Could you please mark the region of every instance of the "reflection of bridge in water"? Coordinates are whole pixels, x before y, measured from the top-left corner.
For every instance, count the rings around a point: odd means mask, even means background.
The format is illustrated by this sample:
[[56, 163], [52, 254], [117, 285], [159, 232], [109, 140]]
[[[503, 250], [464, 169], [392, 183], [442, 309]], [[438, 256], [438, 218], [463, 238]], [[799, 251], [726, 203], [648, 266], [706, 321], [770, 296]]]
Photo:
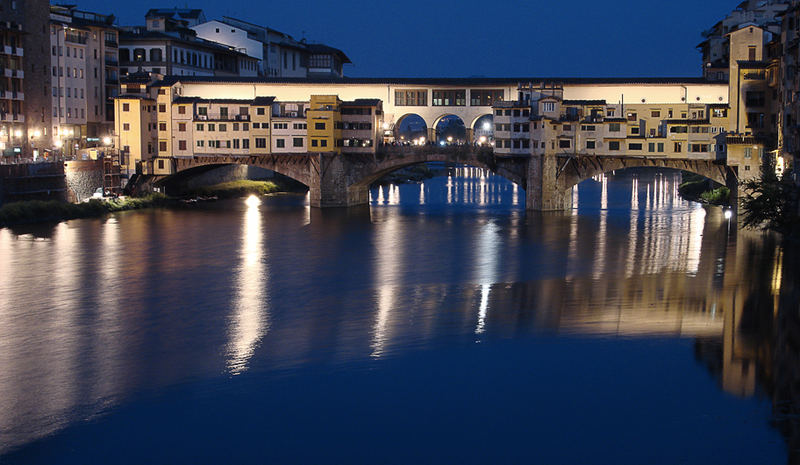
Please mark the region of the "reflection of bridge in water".
[[[776, 311], [775, 298], [782, 290], [782, 261], [758, 236], [730, 229], [717, 211], [694, 207], [664, 213], [652, 212], [642, 222], [635, 206], [629, 217], [611, 217], [606, 203], [598, 216], [531, 214], [509, 218], [508, 224], [485, 222], [465, 241], [472, 256], [465, 280], [413, 266], [422, 254], [436, 253], [434, 238], [426, 239], [426, 247], [408, 247], [419, 238], [408, 234], [407, 224], [386, 209], [330, 211], [272, 212], [265, 223], [262, 211], [252, 205], [237, 224], [241, 231], [230, 313], [219, 320], [227, 329], [222, 369], [238, 374], [248, 369], [259, 352], [271, 355], [259, 368], [284, 369], [303, 365], [324, 347], [325, 358], [340, 363], [371, 357], [380, 358], [428, 346], [444, 333], [477, 340], [491, 336], [555, 333], [604, 337], [695, 337], [698, 355], [718, 377], [725, 391], [750, 396], [758, 385], [769, 385], [782, 407], [796, 408], [797, 397], [797, 334], [789, 311]], [[83, 240], [78, 231], [65, 224], [57, 226], [58, 269], [54, 297], [59, 310], [57, 320], [44, 325], [36, 314], [0, 314], [0, 326], [6, 342], [0, 361], [7, 374], [0, 381], [0, 403], [14, 401], [14, 408], [0, 408], [0, 428], [20, 432], [19, 424], [41, 420], [46, 434], [65, 426], [51, 420], [79, 410], [83, 391], [92, 406], [106, 399], [124, 399], [144, 389], [157, 389], [192, 378], [218, 375], [219, 344], [192, 342], [191, 346], [169, 336], [188, 331], [185, 319], [159, 318], [154, 335], [137, 329], [151, 317], [146, 295], [177, 292], [159, 282], [156, 273], [179, 273], [183, 266], [200, 266], [206, 262], [178, 247], [206, 234], [205, 226], [219, 220], [201, 217], [192, 219], [195, 228], [185, 228], [178, 214], [121, 217], [129, 224], [91, 222]], [[355, 285], [350, 277], [341, 284], [349, 288], [332, 303], [323, 296], [304, 296], [307, 310], [301, 317], [271, 301], [281, 276], [290, 276], [297, 289], [314, 289], [320, 283], [278, 258], [289, 233], [321, 237], [362, 225], [379, 224], [362, 260], [370, 262], [370, 276]], [[672, 198], [677, 177], [646, 185], [632, 182], [632, 200], [648, 190], [647, 205], [634, 202], [640, 208], [655, 209]], [[346, 259], [347, 246], [328, 241], [307, 241], [311, 268]], [[30, 350], [23, 342], [34, 327], [60, 345], [61, 351]], [[84, 302], [101, 301], [98, 327], [78, 325]], [[109, 360], [91, 361], [84, 371], [73, 369], [86, 348], [102, 347]], [[141, 299], [121, 303], [114, 269], [119, 265], [129, 276], [124, 286]], [[151, 244], [159, 253], [143, 256], [119, 253], [118, 243]], [[16, 264], [26, 249], [7, 246], [11, 241], [0, 232], [0, 255]], [[104, 265], [97, 271], [83, 263], [100, 241]], [[39, 377], [39, 400], [23, 394], [30, 384], [18, 381]], [[129, 366], [124, 355], [133, 349], [144, 354]], [[164, 236], [158, 228], [175, 223], [174, 235]], [[104, 279], [89, 279], [87, 287], [76, 277], [96, 274]], [[797, 432], [797, 420], [786, 420], [786, 429]], [[0, 303], [14, 302], [14, 294], [0, 295]], [[101, 382], [86, 386], [86, 372]], [[601, 202], [609, 201], [601, 179]], [[291, 223], [290, 232], [281, 230], [281, 223]], [[88, 297], [71, 291], [81, 286]], [[17, 443], [31, 437], [8, 437]], [[797, 312], [797, 300], [787, 300]], [[47, 367], [40, 374], [31, 367]]]

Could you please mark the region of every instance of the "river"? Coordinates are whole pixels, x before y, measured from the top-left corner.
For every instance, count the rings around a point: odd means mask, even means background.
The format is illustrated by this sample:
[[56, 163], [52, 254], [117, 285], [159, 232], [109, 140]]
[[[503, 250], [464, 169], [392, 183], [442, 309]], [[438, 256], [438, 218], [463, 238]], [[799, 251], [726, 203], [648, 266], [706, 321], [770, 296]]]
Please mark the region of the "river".
[[783, 252], [770, 235], [741, 230], [719, 210], [683, 200], [676, 194], [681, 175], [670, 171], [621, 172], [582, 183], [573, 193], [575, 208], [563, 214], [525, 212], [525, 192], [504, 179], [466, 166], [421, 183], [373, 187], [370, 207], [344, 210], [312, 210], [302, 194], [209, 203], [198, 208], [125, 212], [102, 219], [75, 220], [55, 225], [0, 230], [0, 463], [450, 463], [781, 464], [796, 459], [796, 421], [778, 415], [780, 376], [775, 360], [782, 346], [775, 342], [783, 280]]

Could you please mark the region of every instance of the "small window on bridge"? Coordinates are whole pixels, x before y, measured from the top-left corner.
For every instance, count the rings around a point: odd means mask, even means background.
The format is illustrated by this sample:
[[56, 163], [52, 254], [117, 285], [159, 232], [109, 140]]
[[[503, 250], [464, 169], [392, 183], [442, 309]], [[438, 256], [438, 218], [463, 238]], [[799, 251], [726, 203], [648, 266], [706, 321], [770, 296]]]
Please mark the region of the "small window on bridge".
[[596, 141], [592, 140], [588, 140], [587, 142], [586, 140], [586, 148], [589, 149], [595, 149], [596, 147]]
[[559, 139], [559, 148], [563, 148], [567, 149], [571, 147], [571, 141], [568, 139]]
[[612, 151], [619, 151], [620, 147], [620, 142], [618, 141], [610, 141], [609, 144], [609, 150]]

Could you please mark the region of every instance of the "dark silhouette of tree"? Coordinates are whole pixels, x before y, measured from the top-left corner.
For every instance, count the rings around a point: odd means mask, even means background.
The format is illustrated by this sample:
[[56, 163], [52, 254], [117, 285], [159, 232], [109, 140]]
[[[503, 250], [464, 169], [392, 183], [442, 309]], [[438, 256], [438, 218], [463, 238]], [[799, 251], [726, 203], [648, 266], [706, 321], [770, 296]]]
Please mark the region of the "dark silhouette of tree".
[[746, 196], [742, 199], [743, 223], [746, 227], [772, 230], [787, 235], [800, 235], [800, 214], [798, 210], [800, 190], [788, 174], [779, 178], [775, 172], [774, 159], [766, 156], [761, 168], [760, 178], [744, 182], [743, 187]]

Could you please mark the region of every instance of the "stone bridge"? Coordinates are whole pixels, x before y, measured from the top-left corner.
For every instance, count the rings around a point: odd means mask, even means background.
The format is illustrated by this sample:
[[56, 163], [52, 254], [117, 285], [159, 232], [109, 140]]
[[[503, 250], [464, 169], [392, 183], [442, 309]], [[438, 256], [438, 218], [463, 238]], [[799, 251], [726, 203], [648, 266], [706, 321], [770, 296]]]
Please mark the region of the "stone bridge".
[[388, 173], [409, 166], [429, 162], [445, 162], [458, 163], [487, 169], [516, 183], [526, 191], [526, 206], [532, 210], [562, 210], [571, 207], [571, 190], [574, 185], [599, 174], [635, 167], [660, 167], [684, 170], [696, 173], [730, 188], [734, 195], [737, 191], [737, 179], [731, 168], [712, 160], [699, 160], [621, 156], [569, 155], [552, 153], [514, 157], [496, 157], [491, 148], [463, 145], [442, 147], [430, 145], [421, 147], [407, 146], [383, 146], [374, 154], [296, 153], [241, 156], [224, 155], [216, 156], [198, 156], [174, 159], [175, 173], [182, 173], [195, 168], [213, 165], [242, 164], [265, 168], [299, 181], [309, 187], [311, 205], [315, 207], [344, 207], [369, 203], [369, 186]]

